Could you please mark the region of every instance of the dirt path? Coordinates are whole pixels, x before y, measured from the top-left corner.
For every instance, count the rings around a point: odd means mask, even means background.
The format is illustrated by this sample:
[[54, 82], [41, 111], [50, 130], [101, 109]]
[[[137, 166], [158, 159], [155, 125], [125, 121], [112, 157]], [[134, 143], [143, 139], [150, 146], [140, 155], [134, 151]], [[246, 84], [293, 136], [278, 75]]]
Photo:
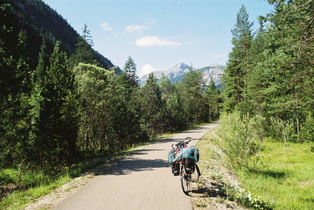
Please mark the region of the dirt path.
[[106, 171], [101, 172], [94, 179], [84, 186], [79, 189], [76, 193], [69, 196], [55, 207], [55, 209], [95, 209], [116, 209], [120, 210], [129, 209], [129, 210], [136, 209], [164, 209], [162, 210], [171, 209], [192, 209], [191, 199], [182, 192], [179, 177], [175, 177], [171, 174], [171, 170], [167, 161], [167, 155], [171, 144], [176, 142], [189, 136], [195, 139], [188, 145], [195, 145], [199, 139], [211, 129], [217, 126], [217, 123], [213, 123], [195, 129], [171, 136], [156, 143], [136, 150], [128, 157], [120, 161], [117, 165]]

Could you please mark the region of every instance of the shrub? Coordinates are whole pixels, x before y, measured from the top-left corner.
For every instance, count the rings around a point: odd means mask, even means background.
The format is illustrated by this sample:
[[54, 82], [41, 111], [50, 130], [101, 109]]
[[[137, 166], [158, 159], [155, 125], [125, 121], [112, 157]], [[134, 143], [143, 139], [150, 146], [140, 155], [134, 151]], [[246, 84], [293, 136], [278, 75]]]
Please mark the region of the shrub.
[[247, 168], [253, 156], [257, 153], [260, 148], [260, 144], [256, 140], [262, 138], [264, 133], [262, 125], [265, 119], [259, 116], [252, 118], [248, 115], [241, 116], [238, 112], [236, 112], [222, 117], [220, 129], [217, 132], [219, 138], [216, 138], [216, 142], [219, 146], [223, 152], [226, 159], [230, 167], [236, 169], [240, 168], [245, 167]]
[[304, 124], [301, 129], [300, 134], [302, 142], [303, 141], [313, 141], [314, 143], [314, 119], [310, 114], [306, 119]]

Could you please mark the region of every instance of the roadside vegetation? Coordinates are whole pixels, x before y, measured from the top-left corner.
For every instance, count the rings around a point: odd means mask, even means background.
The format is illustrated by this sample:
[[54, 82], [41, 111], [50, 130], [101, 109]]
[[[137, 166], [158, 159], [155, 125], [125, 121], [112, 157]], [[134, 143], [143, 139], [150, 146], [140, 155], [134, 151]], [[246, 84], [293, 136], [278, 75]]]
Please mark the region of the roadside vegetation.
[[249, 117], [240, 117], [240, 113], [233, 113], [233, 114], [223, 117], [218, 128], [208, 133], [197, 145], [200, 151], [201, 156], [201, 160], [199, 164], [202, 170], [202, 175], [201, 180], [196, 186], [196, 192], [201, 192], [202, 196], [196, 194], [195, 198], [192, 197], [195, 206], [199, 209], [217, 205], [217, 198], [224, 207], [228, 206], [258, 209], [312, 209], [314, 201], [314, 161], [314, 143], [309, 141], [301, 144], [292, 142], [279, 141], [269, 137], [259, 138], [261, 134], [260, 118]]
[[[223, 114], [220, 127], [212, 140], [217, 149], [213, 152], [215, 160], [221, 160], [224, 166], [235, 173], [240, 179], [240, 185], [248, 194], [244, 196], [235, 192], [235, 196], [224, 194], [229, 199], [235, 199], [251, 208], [274, 209], [312, 209], [314, 204], [313, 189], [313, 176], [314, 112], [313, 100], [314, 96], [313, 86], [314, 78], [313, 58], [314, 34], [313, 14], [309, 11], [313, 10], [313, 0], [297, 0], [293, 1], [267, 0], [270, 4], [274, 5], [274, 10], [266, 16], [258, 18], [261, 27], [257, 32], [252, 31], [253, 22], [249, 22], [249, 16], [244, 5], [239, 9], [235, 26], [231, 31], [233, 36], [232, 40], [233, 48], [229, 55], [228, 63], [223, 76]], [[233, 192], [232, 188], [227, 187], [228, 192]], [[228, 186], [227, 182], [222, 186]]]
[[[128, 151], [128, 150], [118, 153], [113, 155], [103, 156], [89, 161], [76, 164], [69, 168], [57, 174], [49, 175], [39, 171], [33, 172], [29, 172], [21, 178], [19, 170], [13, 169], [6, 169], [1, 171], [0, 176], [2, 180], [7, 180], [11, 182], [7, 187], [2, 189], [5, 196], [1, 198], [0, 209], [24, 209], [26, 205], [31, 203], [51, 192], [77, 177], [81, 176], [87, 172], [89, 178], [95, 175], [90, 171], [96, 167], [105, 163], [114, 161], [124, 156]], [[12, 184], [14, 183], [21, 183], [20, 185]], [[28, 186], [24, 185], [28, 184]]]
[[264, 200], [270, 201], [274, 209], [312, 209], [314, 204], [314, 158], [313, 143], [305, 143], [301, 144], [293, 143], [286, 145], [282, 142], [273, 141], [272, 139], [267, 139], [263, 144], [263, 150], [259, 152], [257, 157], [253, 158], [259, 159], [259, 163], [248, 168], [238, 171], [242, 186], [253, 194], [259, 196]]

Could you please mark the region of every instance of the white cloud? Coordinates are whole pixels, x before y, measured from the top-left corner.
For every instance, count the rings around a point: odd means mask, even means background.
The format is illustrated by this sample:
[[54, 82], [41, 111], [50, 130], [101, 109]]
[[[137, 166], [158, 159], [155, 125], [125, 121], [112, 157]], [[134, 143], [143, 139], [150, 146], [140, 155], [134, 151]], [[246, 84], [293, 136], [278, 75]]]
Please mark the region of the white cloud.
[[124, 29], [128, 32], [136, 32], [141, 33], [143, 29], [146, 29], [150, 27], [143, 25], [130, 25], [128, 26]]
[[155, 36], [148, 36], [141, 38], [137, 40], [136, 41], [136, 45], [140, 46], [141, 47], [145, 47], [162, 46], [181, 46], [182, 44], [182, 43], [171, 41], [165, 40], [159, 37]]
[[100, 26], [101, 27], [103, 31], [112, 31], [112, 27], [109, 26], [109, 23], [105, 22], [103, 23], [101, 23]]
[[141, 69], [140, 75], [141, 74], [140, 76], [142, 76], [142, 75], [150, 73], [155, 71], [154, 67], [149, 64], [145, 64]]

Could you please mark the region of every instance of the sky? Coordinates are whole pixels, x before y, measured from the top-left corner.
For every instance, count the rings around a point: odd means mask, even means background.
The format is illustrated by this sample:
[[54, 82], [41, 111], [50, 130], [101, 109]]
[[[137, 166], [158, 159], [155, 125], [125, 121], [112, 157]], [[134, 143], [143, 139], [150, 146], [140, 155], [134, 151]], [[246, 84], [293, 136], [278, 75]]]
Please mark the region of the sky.
[[274, 8], [265, 0], [45, 0], [43, 1], [55, 10], [81, 35], [85, 23], [90, 31], [94, 44], [93, 48], [110, 60], [116, 66], [123, 68], [130, 55], [137, 67], [137, 73], [139, 76], [154, 71], [165, 71], [170, 69], [179, 63], [183, 62], [196, 68], [201, 68], [216, 63], [225, 65], [228, 60], [228, 55], [232, 48], [232, 35], [231, 30], [235, 27], [237, 14], [241, 8], [241, 4], [245, 6], [248, 13], [250, 22], [254, 22], [253, 30], [258, 29], [259, 25], [257, 17], [260, 15], [265, 15], [271, 12]]

